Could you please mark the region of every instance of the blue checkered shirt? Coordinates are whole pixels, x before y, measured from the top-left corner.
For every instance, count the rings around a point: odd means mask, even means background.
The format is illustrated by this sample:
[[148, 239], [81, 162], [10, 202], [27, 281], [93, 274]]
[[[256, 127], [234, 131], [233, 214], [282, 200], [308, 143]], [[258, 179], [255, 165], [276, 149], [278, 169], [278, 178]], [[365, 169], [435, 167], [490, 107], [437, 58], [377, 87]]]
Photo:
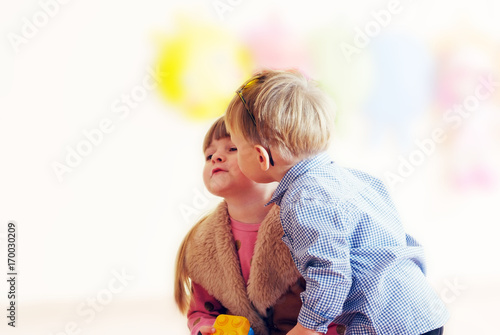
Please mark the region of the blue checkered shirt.
[[443, 303], [426, 281], [423, 249], [411, 236], [405, 233], [397, 212], [384, 186], [381, 181], [361, 171], [341, 167], [334, 163], [326, 152], [300, 162], [290, 169], [280, 182], [270, 202], [276, 202], [280, 207], [282, 224], [284, 231], [283, 240], [290, 250], [295, 264], [308, 284], [301, 296], [303, 304], [298, 319], [299, 323], [307, 328], [326, 333], [328, 325], [332, 322], [347, 325], [346, 334], [365, 335], [369, 334], [412, 335], [421, 334], [443, 326], [448, 318], [448, 313]]

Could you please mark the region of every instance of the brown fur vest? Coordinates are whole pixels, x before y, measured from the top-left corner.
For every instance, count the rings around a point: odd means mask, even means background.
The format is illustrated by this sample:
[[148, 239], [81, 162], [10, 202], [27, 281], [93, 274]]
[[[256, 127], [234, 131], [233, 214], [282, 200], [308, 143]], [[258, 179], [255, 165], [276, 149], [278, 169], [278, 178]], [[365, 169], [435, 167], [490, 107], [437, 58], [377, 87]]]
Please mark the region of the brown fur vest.
[[305, 288], [305, 282], [294, 265], [288, 248], [282, 241], [283, 231], [280, 223], [279, 209], [276, 205], [270, 211], [260, 226], [252, 260], [248, 286], [244, 283], [233, 237], [231, 231], [230, 220], [227, 210], [227, 204], [222, 202], [215, 211], [197, 224], [194, 228], [192, 236], [188, 243], [185, 262], [188, 274], [191, 279], [202, 286], [226, 308], [228, 314], [244, 316], [248, 318], [256, 335], [281, 334], [286, 334], [296, 323], [301, 304], [299, 295]]

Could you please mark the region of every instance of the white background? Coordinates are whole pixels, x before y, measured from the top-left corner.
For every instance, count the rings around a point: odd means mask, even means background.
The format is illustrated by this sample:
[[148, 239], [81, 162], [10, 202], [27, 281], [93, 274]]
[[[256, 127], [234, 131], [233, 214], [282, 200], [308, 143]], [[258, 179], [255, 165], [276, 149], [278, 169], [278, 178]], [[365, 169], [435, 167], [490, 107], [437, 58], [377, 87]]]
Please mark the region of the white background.
[[[291, 53], [300, 52], [308, 56], [306, 71], [313, 77], [329, 85], [340, 105], [338, 131], [330, 152], [340, 163], [366, 170], [385, 179], [387, 171], [397, 171], [399, 155], [406, 157], [415, 149], [414, 140], [426, 138], [439, 124], [431, 101], [413, 121], [394, 125], [411, 140], [403, 144], [386, 129], [371, 129], [370, 120], [363, 115], [367, 98], [377, 85], [377, 66], [371, 57], [376, 40], [399, 33], [424, 45], [432, 64], [427, 67], [431, 76], [439, 75], [449, 62], [440, 62], [448, 46], [453, 59], [453, 40], [465, 32], [474, 31], [473, 44], [481, 46], [487, 61], [466, 58], [473, 64], [484, 64], [489, 74], [499, 75], [499, 5], [492, 1], [400, 1], [401, 10], [350, 63], [338, 56], [340, 40], [352, 45], [356, 27], [363, 29], [373, 18], [371, 11], [387, 8], [390, 1], [232, 1], [231, 9], [219, 15], [212, 1], [72, 1], [59, 5], [57, 12], [31, 37], [15, 48], [9, 36], [22, 34], [22, 25], [42, 11], [39, 1], [0, 1], [0, 256], [0, 308], [0, 333], [35, 334], [188, 334], [185, 318], [176, 311], [172, 296], [174, 260], [181, 239], [192, 224], [218, 201], [206, 195], [201, 180], [202, 164], [201, 141], [213, 118], [197, 119], [187, 116], [183, 106], [171, 103], [154, 89], [123, 119], [113, 112], [113, 103], [142, 83], [148, 68], [155, 68], [159, 52], [157, 37], [182, 35], [181, 22], [208, 24], [236, 40], [279, 22], [292, 46], [283, 57], [283, 66], [294, 66]], [[488, 121], [474, 123], [476, 128], [465, 144], [441, 144], [405, 181], [390, 189], [407, 229], [426, 247], [429, 280], [446, 302], [453, 315], [447, 327], [447, 334], [496, 333], [494, 320], [498, 309], [500, 275], [498, 257], [500, 137], [488, 136], [485, 141], [467, 142], [478, 134], [500, 134], [498, 93], [481, 107]], [[7, 326], [7, 300], [6, 235], [9, 219], [17, 223], [18, 318], [15, 330]], [[82, 132], [97, 128], [103, 119], [110, 119], [114, 127], [60, 183], [53, 168], [54, 162], [64, 163], [70, 147], [74, 149], [85, 138]], [[462, 162], [486, 163], [490, 172], [489, 182], [455, 188], [452, 173], [465, 166]], [[225, 64], [220, 61], [217, 68], [205, 65], [202, 86], [237, 87], [246, 77], [224, 78]], [[115, 271], [133, 276], [118, 292], [108, 295]], [[102, 299], [92, 318], [77, 311], [94, 299]], [[370, 131], [382, 138], [376, 146]], [[334, 71], [346, 78], [342, 87]], [[485, 153], [480, 160], [472, 154], [479, 151]], [[336, 50], [330, 62], [327, 57], [330, 50]], [[463, 122], [470, 125], [476, 114]], [[265, 65], [256, 60], [255, 68]]]

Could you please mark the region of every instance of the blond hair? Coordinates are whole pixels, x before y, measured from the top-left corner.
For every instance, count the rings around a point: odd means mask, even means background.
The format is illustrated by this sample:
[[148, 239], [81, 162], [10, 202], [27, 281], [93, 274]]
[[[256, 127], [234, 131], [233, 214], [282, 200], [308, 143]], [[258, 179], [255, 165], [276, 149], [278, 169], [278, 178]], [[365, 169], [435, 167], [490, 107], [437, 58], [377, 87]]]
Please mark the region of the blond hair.
[[315, 82], [306, 78], [300, 72], [293, 70], [282, 71], [272, 70], [267, 70], [255, 75], [239, 89], [246, 103], [246, 107], [238, 93], [233, 97], [226, 111], [226, 126], [230, 132], [241, 134], [250, 144], [259, 144], [274, 151], [279, 151], [284, 158], [305, 158], [326, 150], [328, 147], [334, 123], [334, 105], [330, 98], [321, 90]]
[[187, 244], [192, 234], [193, 228], [185, 237], [181, 244], [177, 254], [175, 265], [174, 286], [174, 296], [176, 304], [182, 314], [185, 314], [190, 305], [192, 294], [192, 284], [187, 272], [185, 261]]
[[192, 283], [190, 278], [188, 274], [186, 263], [186, 258], [187, 246], [192, 236], [196, 229], [201, 223], [205, 219], [201, 219], [188, 233], [185, 237], [180, 246], [177, 254], [175, 266], [174, 285], [174, 297], [178, 308], [182, 314], [186, 313], [191, 303], [192, 295]]

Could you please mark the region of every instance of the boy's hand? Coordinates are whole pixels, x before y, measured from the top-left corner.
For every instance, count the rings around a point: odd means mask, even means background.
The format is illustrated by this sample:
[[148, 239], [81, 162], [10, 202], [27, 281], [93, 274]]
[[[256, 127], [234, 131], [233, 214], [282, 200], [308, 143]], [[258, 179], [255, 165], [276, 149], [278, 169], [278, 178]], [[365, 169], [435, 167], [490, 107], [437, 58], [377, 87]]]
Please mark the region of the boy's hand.
[[289, 335], [324, 335], [323, 333], [317, 332], [316, 331], [305, 328], [301, 325], [298, 322], [295, 327], [290, 331], [286, 334]]
[[201, 326], [199, 330], [199, 331], [198, 335], [209, 335], [215, 333], [215, 328], [211, 326]]

